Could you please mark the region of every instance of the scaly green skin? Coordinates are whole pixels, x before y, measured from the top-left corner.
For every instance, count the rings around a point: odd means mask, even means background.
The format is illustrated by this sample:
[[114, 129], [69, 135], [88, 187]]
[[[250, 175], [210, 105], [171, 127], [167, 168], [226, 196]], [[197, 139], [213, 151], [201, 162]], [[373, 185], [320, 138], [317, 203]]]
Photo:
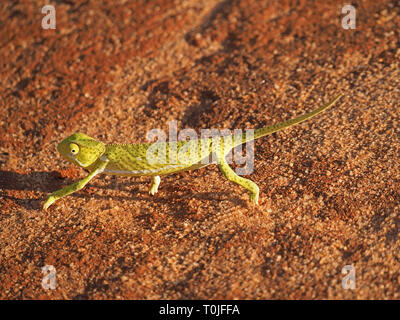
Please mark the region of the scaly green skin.
[[[57, 200], [81, 189], [93, 178], [98, 174], [107, 174], [129, 176], [152, 176], [153, 180], [150, 190], [150, 194], [154, 195], [157, 191], [160, 181], [160, 175], [165, 175], [183, 171], [196, 169], [211, 163], [202, 161], [212, 155], [220, 169], [227, 179], [236, 183], [249, 190], [251, 202], [258, 204], [259, 194], [259, 188], [254, 182], [239, 176], [232, 170], [224, 158], [231, 149], [243, 143], [284, 129], [311, 118], [333, 105], [341, 96], [341, 94], [329, 103], [311, 112], [293, 119], [260, 129], [256, 129], [252, 138], [247, 138], [245, 134], [240, 136], [218, 137], [178, 142], [158, 142], [154, 144], [105, 144], [81, 133], [76, 133], [65, 139], [56, 147], [63, 157], [70, 162], [84, 168], [90, 172], [87, 177], [53, 193], [49, 196], [43, 207], [44, 211]], [[176, 157], [172, 151], [176, 150]], [[152, 149], [156, 146], [157, 152]], [[160, 157], [165, 160], [160, 161]]]

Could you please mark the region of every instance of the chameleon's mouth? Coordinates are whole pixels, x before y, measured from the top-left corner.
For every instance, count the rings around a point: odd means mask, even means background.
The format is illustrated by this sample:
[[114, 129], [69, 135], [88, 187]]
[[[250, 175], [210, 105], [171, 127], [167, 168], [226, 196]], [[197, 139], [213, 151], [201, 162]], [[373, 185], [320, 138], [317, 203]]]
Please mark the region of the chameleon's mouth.
[[78, 160], [72, 155], [68, 155], [69, 158], [75, 162], [80, 166], [82, 167], [86, 167], [85, 165]]

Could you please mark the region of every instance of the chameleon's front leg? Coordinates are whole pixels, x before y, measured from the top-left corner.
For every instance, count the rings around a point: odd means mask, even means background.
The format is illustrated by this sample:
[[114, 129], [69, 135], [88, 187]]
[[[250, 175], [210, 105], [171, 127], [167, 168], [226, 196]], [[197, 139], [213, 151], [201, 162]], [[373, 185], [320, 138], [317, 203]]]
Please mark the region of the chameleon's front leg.
[[155, 195], [153, 194], [157, 193], [159, 185], [161, 180], [159, 176], [153, 176], [152, 180], [152, 184], [149, 192], [151, 195]]
[[89, 175], [82, 179], [68, 186], [54, 192], [50, 195], [44, 204], [43, 207], [44, 210], [48, 210], [46, 209], [57, 200], [63, 197], [82, 189], [86, 184], [98, 174], [102, 172], [105, 168], [107, 164], [108, 161], [106, 161], [98, 160], [98, 164], [89, 174]]
[[259, 189], [256, 183], [248, 179], [243, 178], [237, 175], [228, 164], [225, 159], [225, 155], [222, 155], [218, 156], [218, 165], [220, 169], [226, 178], [231, 181], [236, 183], [250, 191], [250, 199], [253, 204], [258, 204], [259, 194]]

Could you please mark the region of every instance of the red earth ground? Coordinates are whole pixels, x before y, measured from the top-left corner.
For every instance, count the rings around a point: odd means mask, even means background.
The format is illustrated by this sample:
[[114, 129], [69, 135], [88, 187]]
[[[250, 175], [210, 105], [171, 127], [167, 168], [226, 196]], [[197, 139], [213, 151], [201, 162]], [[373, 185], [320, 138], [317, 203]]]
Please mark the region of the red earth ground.
[[[56, 11], [56, 29], [43, 30], [41, 9], [48, 1], [8, 1], [0, 3], [0, 299], [318, 299], [400, 299], [400, 7], [397, 1], [353, 1], [356, 11], [356, 29], [342, 28], [342, 1], [288, 1], [218, 0], [53, 1]], [[158, 194], [148, 195], [149, 178], [99, 176], [82, 190], [57, 202], [45, 212], [40, 209], [48, 194], [84, 176], [83, 170], [72, 167], [55, 151], [57, 143], [77, 130], [105, 142], [144, 143], [149, 129], [159, 128], [168, 132], [168, 122], [176, 119], [179, 129], [192, 128], [199, 132], [203, 128], [257, 128], [288, 119], [316, 108], [340, 92], [345, 95], [332, 109], [305, 123], [256, 141], [254, 170], [248, 177], [260, 186], [260, 206], [252, 206], [247, 192], [224, 178], [215, 165], [195, 171], [163, 177]], [[43, 290], [41, 268], [52, 264], [56, 270], [56, 290]], [[342, 289], [342, 267], [354, 266], [356, 289]]]

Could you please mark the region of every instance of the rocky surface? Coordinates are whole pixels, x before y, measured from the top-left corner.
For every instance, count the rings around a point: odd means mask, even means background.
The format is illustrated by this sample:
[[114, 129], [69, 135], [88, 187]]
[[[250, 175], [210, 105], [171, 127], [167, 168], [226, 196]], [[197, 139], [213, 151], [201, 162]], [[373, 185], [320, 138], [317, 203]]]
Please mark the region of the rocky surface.
[[[0, 296], [4, 299], [237, 299], [400, 299], [400, 293], [400, 27], [400, 8], [397, 1], [356, 1], [356, 29], [342, 29], [342, 1], [165, 0], [93, 1], [54, 1], [57, 22], [55, 31], [41, 29], [42, 7], [48, 1], [3, 1], [0, 5]], [[57, 202], [46, 212], [40, 209], [48, 194], [84, 176], [83, 170], [72, 167], [57, 154], [56, 144], [73, 132], [80, 131], [105, 142], [144, 143], [149, 129], [159, 128], [168, 132], [168, 122], [177, 120], [178, 129], [227, 128], [255, 128], [278, 122], [311, 110], [327, 101], [340, 91], [345, 95], [333, 108], [308, 122], [257, 141], [254, 170], [248, 177], [260, 186], [260, 206], [251, 206], [247, 192], [226, 180], [215, 165], [195, 171], [163, 177], [158, 194], [153, 197], [148, 194], [150, 178], [99, 177], [78, 193]], [[44, 265], [52, 265], [56, 268], [57, 286], [55, 290], [44, 290], [41, 285]], [[342, 268], [347, 265], [355, 267], [356, 289], [342, 289]]]

